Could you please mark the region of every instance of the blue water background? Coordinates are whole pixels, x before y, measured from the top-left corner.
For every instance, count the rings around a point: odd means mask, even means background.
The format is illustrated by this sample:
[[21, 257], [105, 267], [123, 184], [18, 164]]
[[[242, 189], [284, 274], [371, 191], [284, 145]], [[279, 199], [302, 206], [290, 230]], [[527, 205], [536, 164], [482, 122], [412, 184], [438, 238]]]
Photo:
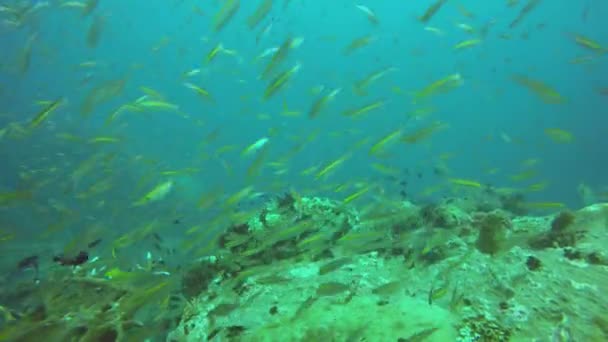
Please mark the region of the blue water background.
[[[255, 9], [258, 1], [242, 1], [238, 12], [221, 32], [212, 31], [212, 21], [221, 1], [132, 1], [102, 0], [94, 14], [84, 19], [78, 10], [59, 7], [55, 1], [34, 15], [22, 29], [3, 29], [0, 39], [2, 46], [1, 98], [2, 128], [12, 122], [27, 122], [41, 109], [34, 101], [64, 98], [68, 101], [39, 129], [26, 139], [3, 139], [0, 189], [9, 192], [20, 186], [19, 173], [24, 170], [58, 168], [53, 179], [65, 179], [83, 161], [100, 151], [117, 154], [107, 170], [99, 170], [83, 182], [89, 185], [110, 176], [114, 187], [101, 198], [83, 202], [64, 190], [68, 179], [39, 187], [31, 205], [10, 207], [11, 219], [27, 230], [39, 230], [58, 220], [48, 202], [59, 201], [79, 213], [73, 228], [100, 222], [119, 231], [128, 230], [153, 215], [160, 217], [200, 217], [196, 204], [202, 194], [219, 186], [227, 196], [251, 184], [258, 192], [279, 193], [292, 187], [306, 195], [324, 194], [341, 200], [346, 195], [329, 192], [323, 185], [359, 181], [380, 184], [387, 195], [398, 196], [398, 183], [370, 170], [374, 161], [399, 169], [413, 201], [429, 201], [418, 195], [427, 187], [446, 182], [446, 177], [473, 179], [498, 187], [522, 188], [541, 181], [550, 182], [545, 191], [528, 194], [529, 201], [561, 201], [574, 208], [582, 206], [576, 187], [583, 182], [596, 189], [607, 185], [608, 157], [605, 146], [608, 127], [607, 97], [596, 90], [608, 87], [608, 56], [587, 51], [574, 43], [572, 33], [580, 33], [608, 46], [607, 3], [599, 1], [544, 1], [514, 29], [507, 28], [522, 6], [507, 8], [504, 1], [462, 1], [449, 3], [426, 25], [416, 21], [431, 1], [378, 1], [363, 3], [374, 10], [381, 22], [373, 27], [351, 1], [290, 1], [288, 6], [277, 0], [271, 14], [253, 31], [246, 26], [246, 19]], [[312, 166], [323, 165], [345, 155], [358, 142], [367, 137], [373, 142], [400, 127], [409, 133], [438, 119], [451, 126], [416, 145], [394, 144], [385, 160], [368, 156], [369, 145], [359, 149], [325, 182], [299, 173]], [[305, 38], [301, 47], [293, 50], [281, 70], [300, 62], [302, 66], [286, 88], [265, 102], [262, 98], [267, 82], [258, 78], [269, 59], [254, 64], [255, 57], [268, 47], [279, 46], [289, 36]], [[289, 173], [277, 177], [268, 166], [255, 178], [245, 176], [252, 160], [238, 155], [244, 147], [264, 136], [270, 136], [268, 161], [275, 161], [315, 131], [319, 136], [288, 161]], [[104, 120], [114, 109], [143, 95], [140, 86], [152, 87], [190, 116], [186, 119], [172, 112], [126, 113], [108, 128]], [[408, 119], [407, 114], [427, 104], [414, 105], [409, 94], [457, 71], [464, 76], [464, 86], [427, 101], [436, 111], [423, 121]], [[157, 172], [188, 167], [201, 168], [197, 174], [176, 177], [177, 187], [168, 200], [134, 213], [129, 205], [162, 179]], [[96, 107], [91, 117], [83, 118], [79, 112], [82, 101], [95, 84], [127, 77], [125, 89], [118, 97]], [[510, 79], [516, 72], [550, 84], [568, 100], [563, 105], [548, 104]], [[343, 88], [341, 94], [313, 121], [305, 115], [316, 98], [309, 90], [319, 84], [328, 89]], [[464, 22], [476, 28], [495, 20], [482, 44], [471, 49], [454, 52], [454, 44], [473, 37], [454, 26]], [[100, 146], [58, 140], [54, 135], [65, 132], [88, 138], [100, 135], [115, 135], [125, 138], [121, 144]], [[351, 84], [384, 66], [398, 69], [372, 85], [366, 97], [354, 95]], [[38, 33], [29, 70], [23, 76], [14, 70], [15, 60], [32, 32]], [[183, 73], [199, 67], [203, 73], [187, 80], [210, 90], [215, 103], [206, 102], [183, 86]], [[356, 120], [341, 115], [343, 111], [382, 99], [387, 105]], [[97, 15], [105, 20], [99, 43], [94, 49], [86, 45], [86, 32]], [[523, 171], [522, 161], [537, 157], [536, 178], [516, 183], [508, 177]], [[571, 144], [555, 144], [543, 132], [552, 126], [568, 130], [576, 137]], [[374, 35], [378, 40], [347, 57], [341, 52], [352, 39], [365, 35]], [[238, 56], [222, 55], [206, 66], [204, 56], [220, 41], [227, 48], [237, 50]], [[443, 153], [451, 153], [449, 176], [433, 174], [433, 167]], [[211, 157], [219, 147], [235, 144], [239, 148], [218, 158]], [[303, 112], [299, 117], [280, 116], [284, 102], [291, 109]], [[256, 44], [256, 34], [272, 20], [270, 34]], [[587, 65], [568, 63], [578, 56], [594, 56], [594, 61]], [[87, 70], [76, 65], [86, 60], [96, 60], [101, 65]], [[476, 15], [469, 20], [458, 11], [457, 2]], [[446, 32], [441, 37], [423, 29], [428, 25]], [[200, 145], [214, 130], [220, 130], [216, 140]], [[592, 8], [584, 21], [581, 14], [591, 2]], [[258, 113], [271, 115], [270, 120], [258, 120]], [[49, 174], [43, 171], [36, 182], [42, 182]], [[391, 91], [394, 86], [403, 90], [401, 95]], [[510, 143], [501, 138], [501, 133], [510, 136]], [[83, 84], [88, 72], [92, 80]], [[496, 175], [486, 172], [498, 167]], [[166, 44], [153, 51], [165, 38]]]

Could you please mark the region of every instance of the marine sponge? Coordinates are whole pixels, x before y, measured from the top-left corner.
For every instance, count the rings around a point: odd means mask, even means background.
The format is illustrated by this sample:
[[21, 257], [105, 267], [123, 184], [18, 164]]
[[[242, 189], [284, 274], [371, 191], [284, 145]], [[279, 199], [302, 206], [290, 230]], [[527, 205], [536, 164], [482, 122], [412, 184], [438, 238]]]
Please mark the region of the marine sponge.
[[510, 220], [506, 215], [499, 211], [495, 211], [479, 215], [478, 215], [474, 223], [479, 229], [479, 234], [476, 243], [477, 249], [483, 253], [488, 254], [496, 254], [503, 248], [506, 240], [506, 235], [507, 229], [510, 225]]
[[552, 220], [550, 230], [532, 238], [529, 242], [529, 245], [533, 248], [539, 249], [553, 247], [568, 247], [575, 246], [576, 242], [581, 238], [584, 233], [583, 231], [578, 231], [572, 228], [576, 216], [571, 212], [567, 211], [563, 211]]
[[551, 232], [554, 233], [558, 233], [563, 232], [566, 230], [574, 223], [575, 219], [575, 215], [572, 213], [568, 211], [563, 211], [556, 217], [552, 220], [551, 225]]

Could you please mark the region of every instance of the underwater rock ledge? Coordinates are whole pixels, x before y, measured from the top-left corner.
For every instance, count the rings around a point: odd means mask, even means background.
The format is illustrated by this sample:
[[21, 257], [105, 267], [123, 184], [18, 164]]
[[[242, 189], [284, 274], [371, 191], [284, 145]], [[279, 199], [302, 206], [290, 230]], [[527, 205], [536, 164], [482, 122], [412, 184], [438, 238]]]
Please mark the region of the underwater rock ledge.
[[[519, 216], [504, 210], [478, 212], [452, 202], [430, 207], [419, 207], [407, 202], [357, 211], [329, 200], [316, 198], [297, 198], [287, 195], [268, 204], [247, 222], [230, 228], [220, 239], [221, 253], [204, 259], [190, 278], [200, 293], [192, 296], [184, 311], [179, 326], [168, 336], [168, 341], [554, 341], [580, 340], [595, 341], [608, 340], [608, 301], [604, 295], [608, 289], [608, 257], [604, 246], [608, 245], [608, 203], [595, 204], [574, 212], [566, 211], [543, 217]], [[204, 279], [204, 284], [198, 283], [192, 279]]]

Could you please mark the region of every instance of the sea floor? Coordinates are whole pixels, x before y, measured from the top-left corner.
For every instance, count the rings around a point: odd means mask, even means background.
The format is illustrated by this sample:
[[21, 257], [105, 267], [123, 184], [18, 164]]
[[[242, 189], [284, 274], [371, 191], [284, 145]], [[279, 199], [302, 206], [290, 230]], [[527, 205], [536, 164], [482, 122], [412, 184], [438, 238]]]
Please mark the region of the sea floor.
[[166, 274], [143, 267], [133, 271], [108, 271], [103, 257], [75, 267], [57, 267], [40, 271], [40, 279], [33, 281], [31, 272], [3, 280], [0, 295], [2, 312], [0, 341], [35, 341], [44, 334], [49, 341], [441, 341], [608, 341], [608, 231], [608, 204], [595, 204], [577, 211], [563, 211], [544, 216], [516, 215], [504, 210], [479, 211], [457, 201], [422, 207], [409, 203], [373, 206], [357, 210], [326, 199], [285, 197], [272, 201], [245, 222], [227, 227], [216, 239], [214, 251]]

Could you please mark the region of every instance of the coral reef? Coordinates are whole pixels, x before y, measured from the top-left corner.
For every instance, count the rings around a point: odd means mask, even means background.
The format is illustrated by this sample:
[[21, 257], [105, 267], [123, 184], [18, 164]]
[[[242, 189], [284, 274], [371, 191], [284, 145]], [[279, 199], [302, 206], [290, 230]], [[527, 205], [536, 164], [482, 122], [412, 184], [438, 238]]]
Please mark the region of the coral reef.
[[[421, 208], [410, 204], [371, 209], [360, 214], [337, 203], [320, 199], [301, 199], [286, 196], [268, 205], [246, 223], [229, 228], [220, 243], [225, 252], [218, 254], [217, 259], [238, 266], [230, 271], [213, 269], [214, 279], [204, 278], [208, 288], [194, 299], [169, 341], [229, 340], [250, 341], [366, 340], [391, 341], [423, 340], [428, 341], [495, 341], [547, 339], [557, 332], [585, 340], [601, 340], [606, 338], [606, 319], [601, 313], [606, 301], [598, 301], [600, 294], [608, 290], [608, 279], [603, 270], [605, 258], [598, 246], [607, 243], [605, 234], [608, 206], [594, 210], [584, 209], [575, 213], [563, 213], [553, 218], [513, 216], [512, 212], [497, 209], [478, 211], [479, 207], [466, 205], [451, 201]], [[576, 233], [576, 245], [559, 248], [530, 248], [531, 242], [541, 236], [553, 238], [572, 232], [580, 232], [584, 228], [584, 234]], [[595, 326], [591, 329], [578, 329], [589, 321]], [[552, 243], [546, 247], [560, 246]]]
[[576, 218], [574, 213], [567, 211], [559, 213], [551, 222], [551, 225], [549, 230], [538, 235], [530, 239], [529, 243], [532, 248], [538, 249], [554, 247], [574, 247], [578, 241], [584, 236], [586, 230], [577, 228], [574, 224]]
[[485, 342], [505, 342], [510, 341], [510, 331], [499, 324], [496, 321], [488, 319], [484, 315], [479, 315], [475, 317], [465, 319], [458, 330], [459, 334], [457, 341], [462, 342], [482, 341]]
[[452, 203], [452, 200], [448, 200], [442, 203], [427, 205], [421, 209], [420, 214], [425, 224], [432, 227], [453, 228], [461, 225], [470, 220], [469, 215], [460, 207]]
[[[608, 289], [607, 262], [603, 246], [607, 245], [608, 204], [547, 217], [516, 216], [502, 209], [483, 210], [467, 201], [448, 201], [420, 208], [407, 201], [370, 206], [361, 212], [337, 202], [314, 198], [304, 198], [288, 193], [269, 202], [260, 210], [231, 224], [213, 241], [218, 249], [182, 269], [181, 285], [161, 281], [150, 287], [138, 287], [131, 282], [93, 277], [87, 264], [55, 273], [38, 285], [32, 282], [18, 290], [0, 295], [6, 318], [17, 317], [0, 335], [5, 340], [27, 341], [42, 334], [56, 341], [124, 341], [162, 338], [167, 330], [171, 331], [168, 341], [301, 341], [316, 340], [339, 341], [495, 341], [547, 339], [556, 334], [589, 341], [606, 340], [608, 336], [603, 295]], [[574, 236], [574, 243], [561, 244], [569, 239], [563, 236]], [[136, 273], [125, 272], [129, 278]]]

